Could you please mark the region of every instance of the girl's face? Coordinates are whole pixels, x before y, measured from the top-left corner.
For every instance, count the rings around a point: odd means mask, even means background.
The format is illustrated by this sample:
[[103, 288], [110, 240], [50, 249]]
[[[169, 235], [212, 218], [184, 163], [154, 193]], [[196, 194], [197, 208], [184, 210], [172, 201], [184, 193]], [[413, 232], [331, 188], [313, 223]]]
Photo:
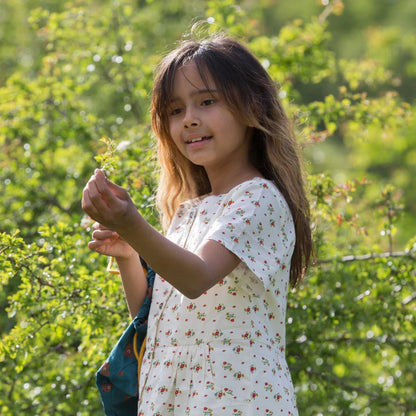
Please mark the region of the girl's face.
[[169, 123], [169, 129], [171, 137], [181, 153], [194, 164], [202, 166], [206, 169], [208, 176], [212, 172], [224, 174], [231, 174], [244, 169], [250, 165], [249, 158], [249, 152], [250, 136], [248, 126], [240, 122], [225, 105], [218, 92], [211, 76], [207, 76], [207, 83], [203, 81], [194, 63], [190, 62], [179, 68], [174, 79], [172, 99], [168, 107]]

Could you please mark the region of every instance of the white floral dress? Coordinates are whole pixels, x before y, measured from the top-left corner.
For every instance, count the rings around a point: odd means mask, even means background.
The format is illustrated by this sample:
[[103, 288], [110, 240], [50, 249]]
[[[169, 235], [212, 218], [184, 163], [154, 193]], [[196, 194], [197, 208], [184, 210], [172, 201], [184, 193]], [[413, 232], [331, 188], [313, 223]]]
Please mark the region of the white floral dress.
[[198, 298], [193, 300], [188, 299], [166, 281], [156, 276], [150, 313], [146, 349], [142, 365], [140, 378], [138, 416], [201, 416], [298, 415], [290, 373], [285, 360], [285, 319], [290, 263], [295, 241], [294, 225], [290, 211], [283, 197], [272, 182], [261, 178], [255, 178], [238, 185], [226, 194], [201, 197], [181, 204], [168, 231], [168, 239], [194, 252], [208, 240], [215, 240], [239, 257], [242, 261], [230, 274]]

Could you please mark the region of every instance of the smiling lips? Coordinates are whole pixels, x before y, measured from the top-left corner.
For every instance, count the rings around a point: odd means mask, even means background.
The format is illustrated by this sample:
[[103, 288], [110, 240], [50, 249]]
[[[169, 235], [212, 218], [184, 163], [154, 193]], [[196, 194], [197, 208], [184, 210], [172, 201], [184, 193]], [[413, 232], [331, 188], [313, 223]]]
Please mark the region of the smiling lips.
[[213, 137], [211, 136], [199, 136], [197, 137], [191, 138], [186, 140], [185, 143], [188, 144], [195, 143], [211, 139]]

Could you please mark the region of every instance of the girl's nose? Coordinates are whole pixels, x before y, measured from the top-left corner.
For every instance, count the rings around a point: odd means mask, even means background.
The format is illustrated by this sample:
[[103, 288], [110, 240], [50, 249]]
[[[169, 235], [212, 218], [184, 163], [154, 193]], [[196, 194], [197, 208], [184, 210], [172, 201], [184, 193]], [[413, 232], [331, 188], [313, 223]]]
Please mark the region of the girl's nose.
[[200, 126], [200, 121], [198, 117], [192, 109], [188, 108], [187, 107], [183, 121], [183, 125], [185, 129], [186, 128], [196, 127]]

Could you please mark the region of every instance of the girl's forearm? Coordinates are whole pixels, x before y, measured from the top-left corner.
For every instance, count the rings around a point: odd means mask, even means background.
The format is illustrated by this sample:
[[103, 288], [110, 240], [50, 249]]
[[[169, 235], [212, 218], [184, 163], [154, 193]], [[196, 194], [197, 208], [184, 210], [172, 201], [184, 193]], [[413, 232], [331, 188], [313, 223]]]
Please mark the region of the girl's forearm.
[[140, 309], [146, 296], [148, 285], [145, 273], [141, 264], [138, 253], [134, 253], [133, 255], [127, 258], [116, 258], [121, 278], [126, 300], [130, 315], [132, 319], [136, 316]]
[[199, 296], [221, 277], [212, 276], [212, 270], [201, 257], [185, 249], [170, 241], [156, 230], [137, 212], [137, 215], [130, 219], [128, 228], [118, 231], [122, 238], [130, 244], [143, 258], [152, 268], [158, 274], [165, 279], [186, 296], [190, 298], [195, 298]]

